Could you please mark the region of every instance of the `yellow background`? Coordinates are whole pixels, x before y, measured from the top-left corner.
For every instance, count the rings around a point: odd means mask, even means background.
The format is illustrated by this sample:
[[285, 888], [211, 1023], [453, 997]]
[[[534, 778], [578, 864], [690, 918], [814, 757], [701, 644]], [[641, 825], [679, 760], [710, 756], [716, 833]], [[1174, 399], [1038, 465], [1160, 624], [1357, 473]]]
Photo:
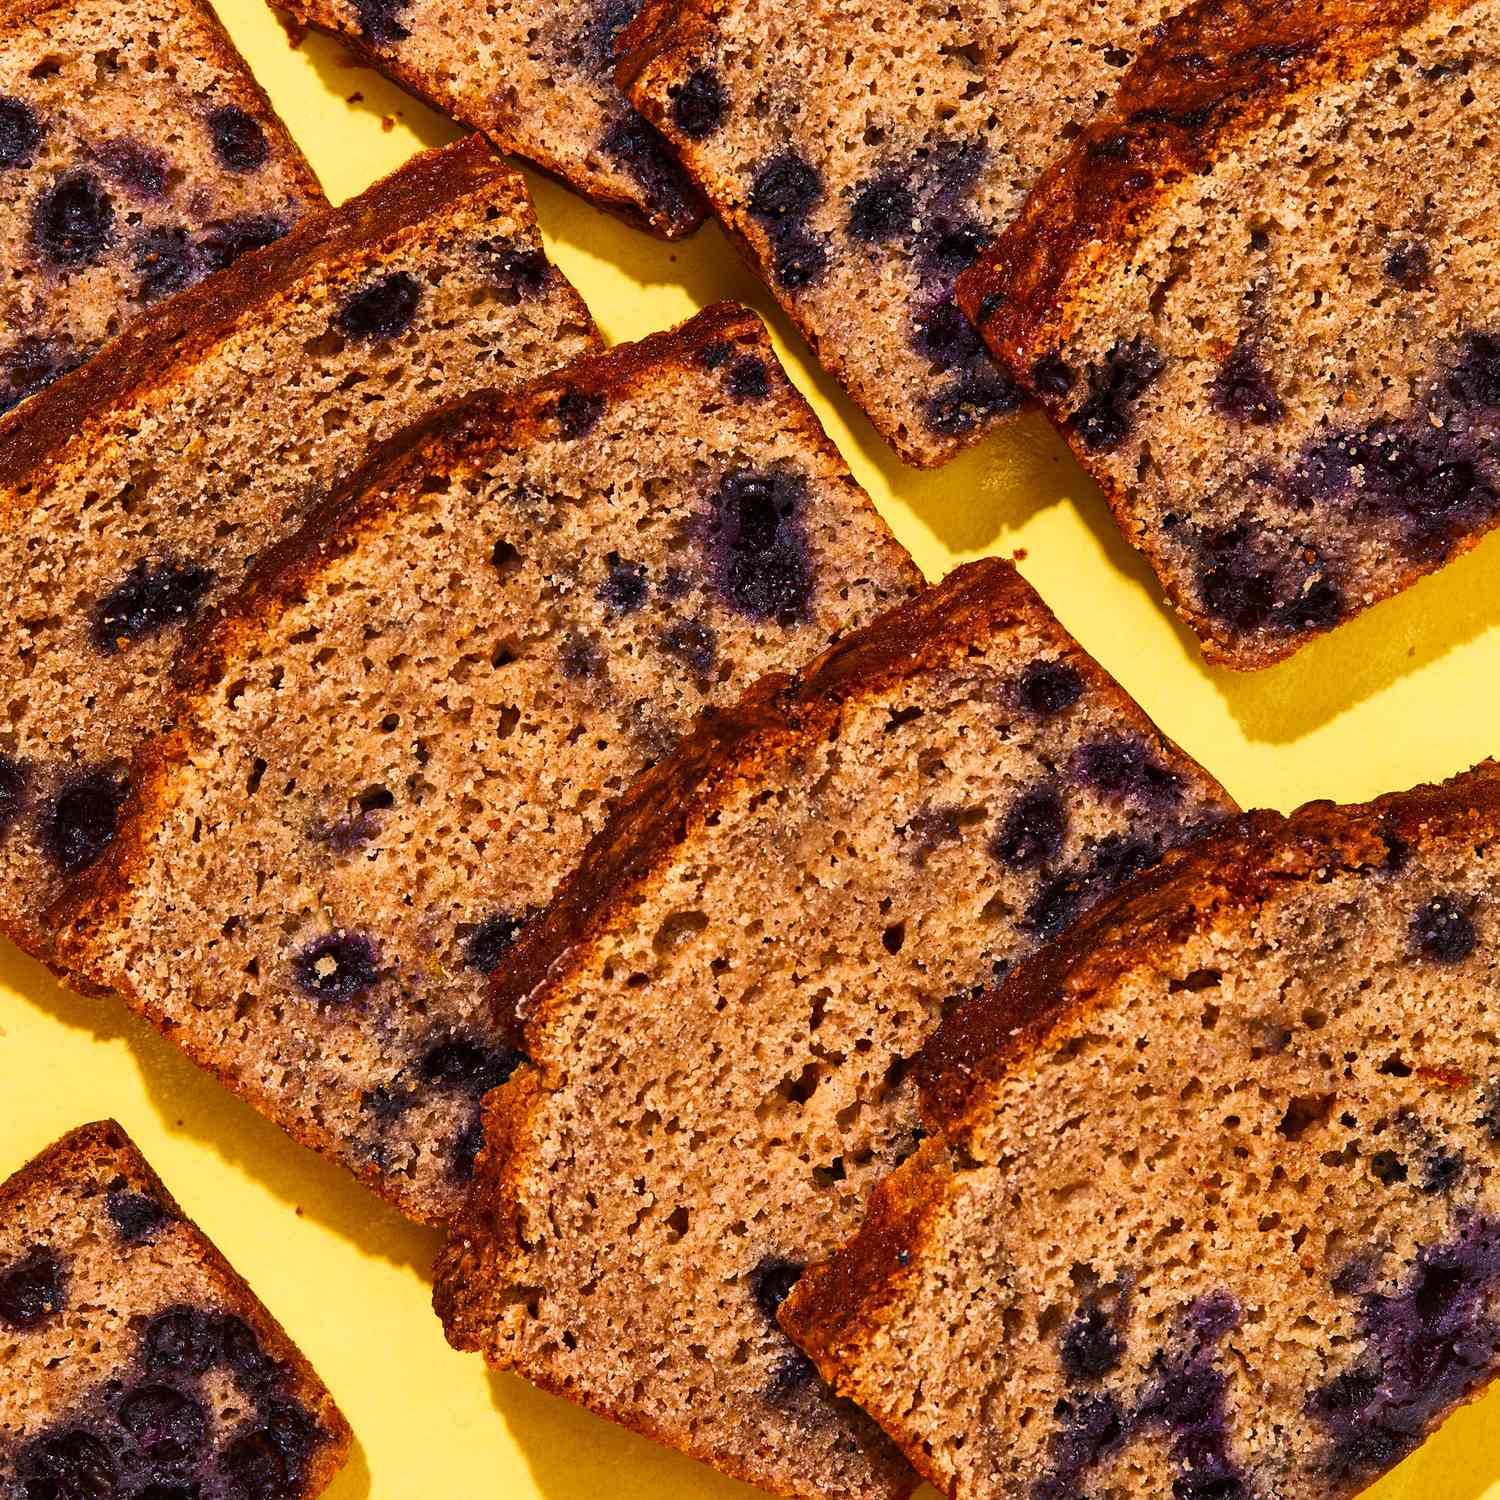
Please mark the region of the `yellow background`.
[[[112, 1002], [75, 998], [12, 948], [0, 952], [0, 1177], [73, 1125], [112, 1113], [125, 1124], [177, 1195], [286, 1325], [334, 1390], [357, 1434], [355, 1457], [331, 1493], [338, 1500], [532, 1500], [753, 1500], [753, 1492], [448, 1350], [429, 1307], [425, 1278], [437, 1236], [406, 1224], [339, 1171], [284, 1139]], [[1020, 567], [1086, 647], [1245, 804], [1288, 809], [1309, 798], [1357, 799], [1458, 771], [1500, 747], [1500, 539], [1273, 669], [1250, 677], [1205, 669], [1189, 636], [1168, 618], [1148, 570], [1118, 537], [1100, 498], [1041, 420], [1028, 417], [950, 467], [930, 475], [903, 468], [811, 360], [782, 318], [772, 316], [783, 358], [896, 531], [931, 577], [974, 555], [1025, 550]], [[337, 45], [314, 36], [295, 49], [261, 0], [218, 0], [219, 10], [336, 201], [358, 192], [416, 149], [453, 138], [454, 128], [349, 61]], [[530, 173], [544, 234], [556, 260], [583, 293], [610, 341], [631, 340], [725, 296], [749, 301], [771, 317], [772, 306], [715, 227], [676, 247], [630, 231], [549, 181]], [[1500, 1500], [1500, 1394], [1463, 1412], [1378, 1489], [1379, 1500]]]

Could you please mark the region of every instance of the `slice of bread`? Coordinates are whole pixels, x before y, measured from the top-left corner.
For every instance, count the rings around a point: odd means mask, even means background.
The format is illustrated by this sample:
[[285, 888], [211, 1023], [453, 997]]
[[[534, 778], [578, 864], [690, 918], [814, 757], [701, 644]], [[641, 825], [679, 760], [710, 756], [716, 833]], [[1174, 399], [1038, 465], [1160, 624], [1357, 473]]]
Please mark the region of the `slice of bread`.
[[1500, 768], [1490, 763], [1459, 779], [1350, 809], [1315, 803], [1288, 819], [1261, 812], [1170, 859], [992, 992], [950, 1015], [915, 1068], [929, 1141], [877, 1191], [867, 1223], [852, 1245], [802, 1279], [781, 1319], [839, 1391], [863, 1403], [943, 1492], [968, 1500], [1122, 1494], [1338, 1500], [1369, 1485], [1500, 1369], [1500, 1109], [1494, 1039], [1500, 860]]
[[627, 221], [671, 239], [690, 234], [704, 218], [704, 203], [664, 140], [625, 100], [612, 79], [617, 37], [636, 12], [641, 0], [591, 0], [571, 9], [560, 9], [555, 0], [513, 0], [485, 7], [481, 18], [465, 0], [270, 0], [297, 22], [338, 36], [361, 58], [440, 110], [486, 134], [499, 149], [526, 157]]
[[222, 624], [179, 669], [189, 694], [182, 730], [145, 752], [118, 840], [74, 898], [61, 961], [112, 987], [296, 1137], [335, 1156], [414, 1217], [438, 1222], [454, 1211], [479, 1145], [479, 1100], [516, 1062], [488, 1007], [486, 975], [580, 853], [614, 799], [646, 764], [668, 751], [702, 706], [731, 700], [763, 673], [796, 665], [914, 591], [921, 579], [776, 363], [763, 325], [748, 311], [725, 304], [668, 333], [579, 362], [512, 399], [481, 399], [392, 444], [296, 539], [265, 560]]
[[35, 952], [45, 953], [51, 933], [38, 919], [66, 882], [100, 854], [110, 838], [134, 746], [169, 716], [171, 654], [239, 584], [252, 557], [299, 525], [315, 502], [359, 463], [367, 447], [463, 392], [518, 385], [599, 343], [579, 297], [545, 258], [523, 181], [476, 140], [423, 156], [344, 207], [312, 217], [285, 239], [155, 310], [116, 343], [110, 354], [59, 382], [0, 425], [0, 597], [10, 627], [0, 659], [0, 690], [10, 706], [0, 744], [0, 926]]
[[199, 0], [12, 0], [0, 8], [0, 414], [78, 365], [155, 303], [285, 233], [307, 210], [325, 206], [320, 185], [209, 6]]
[[716, 211], [828, 367], [905, 461], [927, 467], [948, 461], [1016, 410], [1023, 402], [1023, 386], [997, 368], [953, 300], [956, 276], [1012, 218], [1049, 160], [1108, 99], [1145, 30], [1181, 6], [1181, 0], [1137, 0], [1118, 6], [1091, 0], [982, 0], [910, 14], [878, 0], [652, 0], [624, 38], [620, 77], [638, 108], [669, 138]]
[[1308, 0], [1208, 0], [1166, 26], [1125, 77], [1115, 104], [1076, 141], [988, 257], [961, 284], [961, 302], [1014, 373], [1033, 385], [1105, 492], [1127, 537], [1146, 553], [1211, 660], [1240, 668], [1262, 667], [1468, 549], [1500, 516], [1500, 312], [1500, 169], [1489, 143], [1500, 122], [1500, 4], [1495, 0], [1375, 0], [1357, 5]]
[[109, 1120], [72, 1131], [0, 1187], [0, 1493], [22, 1500], [102, 1500], [120, 1495], [155, 1500], [193, 1496], [299, 1500], [321, 1493], [346, 1460], [351, 1433], [326, 1388], [265, 1307], [183, 1212], [117, 1124]]
[[1007, 562], [975, 563], [834, 649], [797, 679], [762, 682], [734, 711], [710, 720], [631, 792], [551, 908], [528, 929], [496, 976], [496, 1002], [532, 1063], [490, 1098], [476, 1187], [441, 1259], [437, 1303], [452, 1342], [745, 1479], [788, 1496], [900, 1497], [916, 1480], [864, 1416], [831, 1398], [775, 1326], [775, 1309], [805, 1263], [830, 1252], [859, 1222], [868, 1187], [918, 1142], [918, 1121], [907, 1066], [946, 1006], [1057, 932], [1105, 890], [1227, 811], [1223, 789], [1166, 740], [1064, 631]]

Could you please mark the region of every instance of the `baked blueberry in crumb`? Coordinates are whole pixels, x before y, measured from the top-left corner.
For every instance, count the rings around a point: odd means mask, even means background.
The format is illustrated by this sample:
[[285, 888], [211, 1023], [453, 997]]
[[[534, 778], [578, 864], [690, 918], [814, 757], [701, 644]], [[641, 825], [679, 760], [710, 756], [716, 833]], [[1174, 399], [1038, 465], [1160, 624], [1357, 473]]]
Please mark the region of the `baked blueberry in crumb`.
[[270, 144], [260, 124], [242, 108], [230, 105], [215, 110], [208, 115], [207, 123], [216, 156], [227, 170], [241, 174], [252, 173], [264, 165], [271, 155]]
[[649, 206], [671, 220], [683, 220], [694, 212], [698, 201], [696, 191], [662, 136], [636, 111], [630, 110], [606, 135], [600, 144], [602, 152], [627, 171], [640, 187]]
[[760, 471], [741, 469], [727, 474], [713, 498], [711, 520], [720, 590], [731, 607], [751, 617], [789, 621], [805, 618], [812, 597], [812, 566], [801, 524], [801, 513], [806, 501], [806, 485], [801, 478], [782, 469]]
[[0, 1270], [0, 1324], [23, 1331], [34, 1329], [63, 1309], [66, 1303], [64, 1270], [61, 1263], [53, 1253], [38, 1246], [20, 1260]]
[[851, 208], [848, 223], [848, 232], [853, 238], [872, 243], [886, 242], [910, 230], [917, 209], [911, 190], [899, 178], [883, 177], [870, 182], [860, 190]]
[[1419, 240], [1404, 240], [1393, 245], [1387, 253], [1383, 267], [1386, 278], [1405, 291], [1418, 291], [1428, 282], [1431, 272], [1430, 256], [1427, 246]]
[[1298, 631], [1327, 629], [1338, 623], [1344, 612], [1344, 596], [1316, 551], [1298, 538], [1276, 534], [1249, 522], [1203, 537], [1199, 544], [1198, 584], [1204, 611], [1241, 631]]
[[727, 97], [717, 74], [710, 68], [697, 68], [674, 94], [671, 107], [673, 120], [682, 133], [692, 139], [702, 139], [712, 134], [721, 125], [727, 106]]
[[603, 654], [597, 642], [575, 632], [565, 639], [559, 649], [559, 659], [564, 675], [571, 680], [584, 680], [602, 675], [605, 665]]
[[747, 355], [734, 362], [730, 370], [727, 382], [727, 387], [731, 396], [738, 401], [758, 401], [766, 398], [770, 392], [770, 377], [768, 367], [762, 359], [753, 355]]
[[355, 13], [363, 36], [369, 41], [379, 45], [387, 45], [407, 39], [411, 33], [399, 18], [406, 9], [408, 0], [353, 0]]
[[792, 227], [779, 235], [775, 241], [773, 257], [773, 271], [779, 283], [790, 290], [799, 290], [816, 282], [827, 271], [828, 253], [822, 242], [799, 227]]
[[109, 1446], [99, 1437], [81, 1427], [34, 1440], [22, 1449], [16, 1465], [22, 1484], [20, 1493], [27, 1500], [111, 1500], [118, 1492], [118, 1470]]
[[481, 922], [468, 937], [465, 946], [465, 962], [471, 968], [482, 974], [490, 974], [497, 968], [504, 955], [515, 942], [525, 924], [523, 918], [501, 912], [492, 915]]
[[426, 1082], [439, 1088], [482, 1095], [506, 1082], [524, 1060], [519, 1053], [508, 1050], [494, 1051], [462, 1037], [445, 1039], [432, 1045], [421, 1060], [420, 1073]]
[[451, 1151], [450, 1164], [454, 1177], [461, 1182], [470, 1181], [474, 1174], [478, 1158], [484, 1147], [484, 1135], [482, 1115], [476, 1112], [457, 1137]]
[[28, 166], [44, 134], [42, 123], [33, 109], [20, 100], [10, 96], [0, 95], [0, 170]]
[[25, 767], [11, 757], [0, 754], [0, 835], [8, 830], [25, 807], [27, 788], [27, 776]]
[[644, 565], [623, 560], [614, 552], [608, 556], [608, 573], [599, 593], [600, 599], [609, 610], [618, 615], [625, 615], [635, 612], [645, 603], [649, 590], [647, 571]]
[[562, 436], [569, 440], [579, 440], [592, 432], [603, 415], [606, 403], [603, 395], [570, 387], [557, 399], [554, 412]]
[[1421, 1193], [1430, 1196], [1438, 1196], [1451, 1190], [1463, 1176], [1465, 1164], [1462, 1154], [1440, 1150], [1429, 1155], [1423, 1164], [1423, 1174], [1420, 1186]]
[[136, 195], [145, 198], [158, 198], [164, 193], [169, 169], [168, 160], [161, 152], [148, 148], [133, 140], [122, 138], [108, 143], [98, 150], [97, 159], [107, 173]]
[[1108, 1314], [1096, 1304], [1090, 1303], [1081, 1309], [1063, 1331], [1059, 1345], [1059, 1357], [1064, 1374], [1072, 1381], [1097, 1381], [1118, 1367], [1124, 1356], [1124, 1340]]
[[1285, 414], [1285, 409], [1259, 359], [1253, 342], [1243, 337], [1222, 364], [1212, 383], [1210, 397], [1213, 408], [1222, 415], [1242, 425], [1267, 426], [1279, 422]]
[[[1039, 358], [1031, 370], [1031, 384], [1038, 394], [1055, 398], [1066, 396], [1072, 387], [1075, 377], [1070, 367], [1056, 353]], [[982, 306], [980, 312], [981, 324], [986, 320]], [[991, 309], [991, 315], [999, 309]]]
[[338, 1004], [352, 1000], [373, 986], [380, 977], [378, 957], [373, 941], [362, 934], [335, 932], [324, 936], [307, 945], [293, 960], [293, 977], [302, 991], [320, 1002]]
[[95, 262], [110, 246], [113, 240], [115, 213], [112, 198], [92, 172], [76, 170], [62, 176], [37, 199], [32, 218], [32, 238], [42, 255], [60, 266], [79, 267]]
[[988, 369], [980, 373], [967, 374], [947, 386], [928, 401], [924, 409], [924, 420], [930, 429], [944, 436], [959, 437], [971, 432], [979, 425], [1016, 411], [1024, 403], [1025, 392], [997, 369]]
[[198, 249], [208, 269], [214, 271], [224, 270], [242, 256], [269, 246], [285, 235], [288, 227], [283, 220], [261, 216], [218, 221], [208, 226], [199, 241]]
[[822, 195], [822, 181], [816, 170], [796, 153], [788, 151], [772, 158], [759, 169], [753, 182], [748, 207], [754, 216], [773, 228], [805, 218]]
[[1450, 393], [1467, 404], [1489, 408], [1500, 407], [1500, 338], [1484, 332], [1473, 332], [1465, 337], [1449, 382]]
[[1010, 868], [1017, 870], [1031, 869], [1054, 860], [1061, 850], [1066, 834], [1069, 819], [1056, 789], [1045, 787], [1026, 793], [1011, 806], [991, 846], [992, 855]]
[[154, 302], [185, 288], [197, 279], [196, 252], [186, 230], [180, 227], [161, 227], [142, 234], [135, 242], [133, 267], [138, 276], [137, 295], [143, 302]]
[[1042, 718], [1053, 717], [1073, 706], [1083, 696], [1084, 686], [1080, 673], [1064, 661], [1039, 661], [1029, 664], [1019, 678], [1018, 695], [1021, 705], [1027, 712]]
[[122, 581], [96, 605], [92, 622], [92, 640], [98, 650], [111, 656], [126, 646], [191, 617], [213, 584], [213, 574], [199, 565], [168, 560], [153, 563], [141, 558]]
[[1458, 899], [1450, 895], [1440, 895], [1431, 899], [1414, 913], [1410, 925], [1411, 942], [1416, 952], [1423, 957], [1441, 964], [1455, 964], [1467, 959], [1476, 949], [1478, 938], [1475, 924]]
[[1130, 739], [1115, 737], [1085, 743], [1074, 753], [1071, 764], [1074, 771], [1083, 781], [1110, 799], [1130, 798], [1150, 802], [1179, 800], [1182, 791], [1180, 778], [1162, 764], [1143, 743]]
[[760, 1260], [749, 1274], [749, 1290], [754, 1303], [769, 1323], [775, 1324], [777, 1311], [805, 1270], [805, 1264], [776, 1256], [766, 1256]]
[[234, 1373], [238, 1381], [247, 1389], [259, 1389], [275, 1383], [284, 1375], [283, 1367], [265, 1353], [255, 1332], [244, 1320], [233, 1314], [226, 1314], [219, 1323], [219, 1355]]
[[40, 835], [42, 847], [52, 861], [64, 874], [73, 875], [92, 865], [105, 851], [115, 834], [119, 812], [128, 795], [129, 787], [123, 775], [105, 767], [83, 773], [65, 784], [44, 813]]
[[482, 242], [478, 247], [494, 268], [496, 279], [502, 288], [523, 301], [542, 295], [551, 277], [552, 269], [544, 252], [538, 248], [522, 246], [512, 239], [500, 238]]
[[353, 295], [338, 314], [337, 327], [347, 338], [368, 342], [392, 339], [405, 332], [416, 317], [422, 299], [422, 284], [413, 276], [402, 271], [384, 277]]
[[1126, 439], [1132, 428], [1132, 409], [1139, 398], [1161, 374], [1165, 367], [1164, 357], [1143, 335], [1117, 342], [1101, 362], [1088, 371], [1088, 398], [1071, 414], [1070, 425], [1090, 452], [1102, 452], [1115, 448]]
[[7, 411], [82, 364], [82, 355], [66, 342], [29, 336], [21, 339], [0, 357], [7, 383], [0, 390], [0, 413]]
[[668, 655], [684, 663], [697, 677], [704, 678], [711, 672], [716, 661], [718, 644], [716, 634], [710, 625], [698, 620], [678, 620], [668, 626], [660, 636], [661, 647]]
[[938, 216], [925, 231], [918, 247], [920, 257], [928, 272], [949, 282], [974, 263], [980, 256], [990, 238], [982, 226], [972, 219], [948, 220]]
[[146, 1327], [141, 1339], [141, 1359], [147, 1371], [198, 1373], [216, 1363], [220, 1355], [219, 1327], [216, 1321], [183, 1304], [168, 1309], [155, 1317]]
[[140, 1245], [148, 1242], [168, 1223], [169, 1217], [163, 1205], [153, 1197], [130, 1189], [122, 1183], [109, 1189], [106, 1198], [107, 1212], [122, 1240], [129, 1245]]
[[914, 320], [912, 343], [918, 352], [931, 361], [939, 371], [946, 371], [956, 364], [982, 353], [983, 346], [977, 331], [950, 296], [918, 313]]
[[168, 1385], [149, 1384], [128, 1392], [116, 1409], [116, 1419], [150, 1460], [165, 1464], [179, 1464], [190, 1458], [204, 1446], [208, 1438], [209, 1414], [200, 1402]]
[[791, 1349], [779, 1357], [773, 1366], [765, 1390], [765, 1397], [773, 1405], [783, 1405], [794, 1399], [799, 1393], [820, 1384], [815, 1365], [801, 1350]]

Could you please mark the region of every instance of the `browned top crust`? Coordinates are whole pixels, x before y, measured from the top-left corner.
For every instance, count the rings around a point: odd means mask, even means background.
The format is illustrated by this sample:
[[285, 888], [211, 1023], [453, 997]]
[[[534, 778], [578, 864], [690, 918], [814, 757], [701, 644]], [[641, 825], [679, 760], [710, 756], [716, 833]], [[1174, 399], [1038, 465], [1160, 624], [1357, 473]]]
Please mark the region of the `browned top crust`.
[[492, 991], [498, 1017], [519, 1044], [539, 1016], [527, 1006], [531, 997], [562, 978], [612, 920], [628, 915], [631, 886], [666, 864], [695, 828], [780, 745], [835, 734], [840, 710], [848, 698], [963, 655], [975, 641], [1035, 615], [1040, 602], [1010, 563], [993, 557], [960, 567], [942, 582], [831, 648], [794, 677], [775, 674], [762, 680], [731, 710], [707, 713], [674, 753], [643, 775], [618, 804], [558, 898], [525, 929], [496, 972]]
[[1323, 879], [1328, 871], [1399, 868], [1409, 846], [1432, 837], [1493, 838], [1500, 827], [1500, 764], [1487, 760], [1463, 775], [1352, 807], [1314, 801], [1288, 816], [1266, 811], [1248, 813], [1191, 846], [1169, 853], [1160, 864], [1102, 903], [1059, 939], [1013, 970], [1002, 985], [954, 1009], [929, 1041], [915, 1066], [924, 1120], [933, 1134], [913, 1157], [876, 1187], [861, 1232], [834, 1257], [809, 1270], [780, 1309], [779, 1322], [796, 1342], [838, 1374], [837, 1350], [876, 1328], [882, 1306], [898, 1294], [926, 1225], [947, 1204], [946, 1184], [967, 1154], [989, 1088], [1046, 1048], [1054, 1031], [1068, 1029], [1123, 974], [1234, 913], [1257, 907], [1288, 886]]
[[303, 218], [286, 236], [266, 248], [240, 257], [230, 267], [169, 299], [134, 322], [99, 355], [39, 393], [0, 422], [0, 506], [27, 503], [17, 491], [39, 469], [91, 430], [107, 410], [162, 386], [169, 371], [196, 360], [214, 342], [320, 264], [367, 247], [454, 200], [503, 178], [519, 179], [519, 174], [492, 154], [482, 140], [472, 138], [446, 148], [423, 153], [365, 193], [339, 207]]
[[1462, 12], [1474, 0], [1203, 0], [1162, 26], [1123, 76], [1115, 100], [1042, 177], [1023, 210], [958, 286], [959, 302], [1015, 376], [1025, 381], [1036, 363], [1069, 333], [1072, 298], [1095, 269], [1117, 258], [1143, 236], [1151, 211], [1175, 183], [1206, 170], [1225, 143], [1260, 124], [1295, 95], [1357, 75], [1404, 30], [1431, 15]]

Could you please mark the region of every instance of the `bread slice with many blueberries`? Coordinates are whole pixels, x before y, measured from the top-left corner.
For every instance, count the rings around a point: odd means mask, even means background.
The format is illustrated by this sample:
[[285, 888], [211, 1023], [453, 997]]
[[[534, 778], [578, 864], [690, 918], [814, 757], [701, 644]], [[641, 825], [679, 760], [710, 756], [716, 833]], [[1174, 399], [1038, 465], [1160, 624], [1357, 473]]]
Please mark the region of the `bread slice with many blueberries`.
[[5, 1370], [0, 1382], [0, 1493], [22, 1500], [180, 1500], [184, 1497], [307, 1500], [323, 1491], [348, 1456], [350, 1431], [323, 1384], [265, 1307], [183, 1212], [117, 1124], [108, 1120], [70, 1132], [0, 1187], [0, 1344]]
[[525, 930], [496, 977], [495, 1002], [529, 1060], [485, 1106], [486, 1141], [473, 1190], [441, 1259], [437, 1304], [453, 1343], [777, 1494], [847, 1500], [904, 1496], [916, 1479], [864, 1415], [832, 1397], [776, 1326], [775, 1312], [805, 1263], [825, 1256], [859, 1224], [868, 1188], [921, 1140], [909, 1062], [950, 1004], [1063, 930], [1110, 888], [1223, 817], [1232, 807], [1220, 786], [1170, 743], [1071, 639], [1007, 562], [975, 563], [837, 646], [796, 679], [770, 678], [731, 711], [709, 720], [631, 791], [551, 907]]
[[652, 0], [625, 36], [620, 75], [638, 109], [667, 135], [720, 217], [832, 372], [906, 461], [928, 467], [951, 459], [1022, 406], [1025, 387], [995, 364], [954, 301], [954, 280], [1010, 220], [1052, 156], [1108, 99], [1146, 30], [1179, 7], [1182, 0], [1139, 0], [1127, 5], [1100, 5], [1097, 0], [970, 0], [908, 13], [872, 0]]
[[0, 689], [11, 706], [0, 745], [0, 927], [37, 954], [49, 947], [46, 906], [107, 847], [129, 783], [128, 761], [136, 744], [172, 717], [171, 658], [237, 587], [253, 557], [292, 531], [362, 459], [368, 447], [465, 392], [518, 385], [597, 345], [598, 337], [578, 296], [546, 259], [523, 181], [476, 140], [423, 156], [339, 209], [312, 216], [288, 237], [157, 309], [117, 341], [110, 352], [33, 399], [0, 426], [0, 596], [9, 626], [0, 655]]
[[985, 261], [962, 282], [962, 300], [999, 356], [1038, 392], [1212, 660], [1243, 669], [1265, 666], [1470, 548], [1500, 515], [1500, 336], [1499, 171], [1490, 143], [1500, 123], [1500, 5], [1497, 0], [1205, 1], [1165, 26], [1124, 77], [1116, 103], [1074, 142]]
[[286, 233], [306, 212], [326, 205], [318, 182], [208, 4], [200, 0], [11, 0], [0, 11], [0, 413], [14, 406], [81, 362], [158, 302]]
[[1316, 803], [1288, 818], [1260, 812], [1165, 862], [995, 989], [950, 1015], [915, 1066], [927, 1141], [878, 1191], [860, 1236], [792, 1292], [780, 1319], [838, 1390], [875, 1416], [925, 1475], [954, 1500], [1019, 1500], [1107, 1493], [1343, 1500], [1375, 1481], [1500, 1370], [1500, 1107], [1494, 1045], [1500, 905], [1500, 769], [1489, 763], [1456, 780], [1347, 809]]
[[486, 134], [498, 148], [530, 159], [627, 221], [672, 239], [696, 230], [705, 213], [702, 198], [661, 136], [628, 103], [612, 79], [617, 39], [640, 5], [640, 0], [589, 0], [572, 8], [550, 0], [514, 0], [485, 6], [482, 18], [463, 0], [270, 0], [296, 21], [340, 37], [363, 59], [439, 109]]
[[722, 304], [674, 331], [580, 361], [512, 398], [480, 398], [393, 442], [293, 540], [262, 560], [243, 594], [178, 668], [187, 695], [180, 729], [142, 753], [117, 840], [49, 924], [66, 929], [61, 964], [113, 988], [296, 1137], [331, 1154], [414, 1217], [441, 1222], [456, 1209], [480, 1143], [479, 1102], [518, 1062], [488, 1003], [486, 978], [641, 768], [668, 752], [701, 708], [731, 701], [762, 674], [796, 665], [914, 592], [921, 579], [776, 363], [763, 325], [747, 310]]

